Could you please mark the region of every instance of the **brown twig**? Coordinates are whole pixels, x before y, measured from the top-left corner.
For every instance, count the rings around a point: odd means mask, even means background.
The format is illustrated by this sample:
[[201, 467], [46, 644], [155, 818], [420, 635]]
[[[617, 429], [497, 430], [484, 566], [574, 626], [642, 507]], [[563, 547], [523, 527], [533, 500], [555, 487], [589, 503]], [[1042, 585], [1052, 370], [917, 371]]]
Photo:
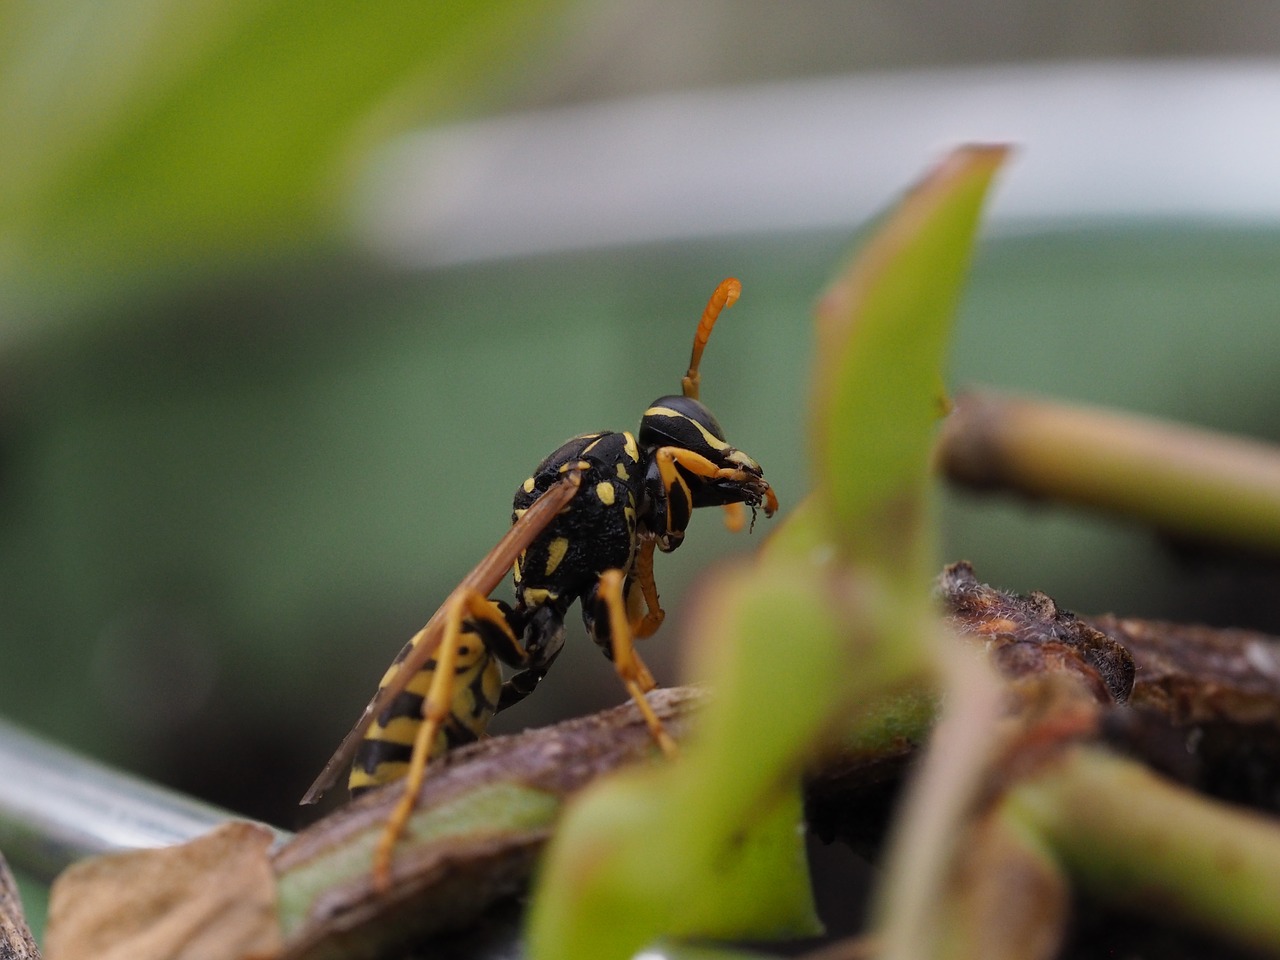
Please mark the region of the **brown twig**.
[[[524, 889], [538, 853], [549, 837], [562, 806], [573, 794], [604, 773], [652, 757], [656, 751], [644, 720], [632, 703], [608, 711], [512, 736], [498, 737], [454, 751], [432, 765], [393, 869], [393, 884], [386, 894], [377, 894], [371, 884], [371, 849], [399, 795], [398, 785], [373, 792], [305, 830], [275, 853], [288, 960], [329, 956], [334, 943], [341, 942], [345, 957], [372, 956], [392, 944], [465, 927], [487, 909]], [[676, 688], [652, 692], [649, 702], [666, 727], [678, 738], [705, 695], [696, 688]]]
[[4, 960], [39, 960], [40, 953], [25, 918], [16, 882], [4, 858], [0, 854], [0, 957]]
[[[596, 778], [623, 766], [654, 758], [656, 751], [639, 712], [630, 705], [516, 736], [495, 738], [451, 753], [433, 765], [398, 860], [391, 893], [379, 896], [370, 885], [371, 850], [398, 790], [377, 791], [306, 830], [272, 856], [287, 959], [371, 956], [390, 946], [467, 927], [524, 889], [538, 854], [567, 802]], [[1148, 763], [1161, 767], [1167, 742], [1132, 730], [1152, 725], [1172, 734], [1176, 755], [1186, 758], [1188, 743], [1211, 744], [1207, 728], [1215, 725], [1223, 739], [1258, 744], [1260, 731], [1280, 732], [1280, 684], [1269, 666], [1280, 657], [1280, 642], [1253, 633], [1075, 616], [1041, 594], [1019, 597], [982, 585], [966, 565], [955, 565], [939, 579], [939, 596], [954, 631], [983, 646], [1005, 679], [1003, 694], [1010, 719], [991, 757], [992, 775], [974, 800], [977, 814], [994, 810], [1023, 783], [1054, 774], [1055, 764], [1071, 744], [1105, 736]], [[929, 690], [895, 690], [861, 707], [857, 736], [831, 745], [814, 767], [807, 790], [810, 822], [825, 835], [879, 840], [902, 773], [932, 729], [934, 698]], [[655, 691], [649, 700], [667, 728], [680, 738], [708, 694], [690, 687]], [[1201, 785], [1204, 769], [1183, 778]], [[1273, 787], [1280, 764], [1269, 764]]]

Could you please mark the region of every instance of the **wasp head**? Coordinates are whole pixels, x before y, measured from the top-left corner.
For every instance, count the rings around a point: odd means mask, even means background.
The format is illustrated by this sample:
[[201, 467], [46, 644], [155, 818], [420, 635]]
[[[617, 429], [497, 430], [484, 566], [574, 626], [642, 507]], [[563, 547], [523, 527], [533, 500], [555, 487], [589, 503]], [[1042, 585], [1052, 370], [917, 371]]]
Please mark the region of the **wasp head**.
[[743, 503], [752, 508], [762, 507], [768, 516], [777, 509], [777, 500], [759, 465], [751, 456], [729, 444], [715, 416], [700, 401], [680, 394], [656, 399], [643, 416], [637, 441], [648, 463], [641, 515], [665, 552], [680, 545], [693, 508]]

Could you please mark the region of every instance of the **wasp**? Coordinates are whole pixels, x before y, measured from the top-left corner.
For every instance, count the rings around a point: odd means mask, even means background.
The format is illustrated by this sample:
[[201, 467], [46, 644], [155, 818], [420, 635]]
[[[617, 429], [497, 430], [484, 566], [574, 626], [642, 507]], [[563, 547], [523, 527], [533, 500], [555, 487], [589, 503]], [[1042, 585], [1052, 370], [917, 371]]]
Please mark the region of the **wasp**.
[[[511, 529], [462, 581], [387, 669], [372, 700], [301, 802], [313, 803], [349, 764], [352, 796], [403, 777], [405, 789], [377, 847], [373, 875], [376, 888], [389, 886], [391, 853], [414, 807], [429, 760], [452, 747], [483, 737], [491, 717], [532, 693], [563, 649], [567, 611], [578, 601], [587, 633], [611, 660], [626, 689], [640, 709], [658, 747], [671, 756], [677, 748], [643, 696], [657, 684], [634, 648], [634, 639], [652, 636], [664, 619], [653, 575], [654, 550], [669, 552], [680, 547], [695, 507], [723, 506], [731, 530], [744, 526], [744, 507], [773, 516], [779, 503], [758, 462], [727, 442], [722, 426], [700, 400], [700, 360], [718, 316], [738, 299], [742, 285], [731, 277], [718, 285], [697, 327], [681, 394], [659, 397], [644, 411], [638, 432], [599, 432], [575, 436], [550, 453], [515, 491]], [[489, 598], [509, 570], [514, 574], [514, 605]], [[503, 681], [503, 663], [514, 671]]]

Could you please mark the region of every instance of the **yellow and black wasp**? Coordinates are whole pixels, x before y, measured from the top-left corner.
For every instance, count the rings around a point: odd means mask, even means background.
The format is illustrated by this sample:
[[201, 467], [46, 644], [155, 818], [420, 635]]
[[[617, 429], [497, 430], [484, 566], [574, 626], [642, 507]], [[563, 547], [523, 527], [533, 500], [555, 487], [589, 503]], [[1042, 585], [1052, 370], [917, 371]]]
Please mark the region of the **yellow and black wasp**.
[[[391, 852], [415, 804], [429, 758], [484, 735], [491, 717], [535, 690], [563, 647], [567, 610], [578, 600], [588, 634], [614, 662], [619, 676], [644, 715], [656, 742], [670, 755], [676, 747], [643, 697], [656, 683], [634, 649], [633, 640], [654, 634], [664, 618], [653, 577], [654, 550], [669, 552], [680, 546], [695, 507], [722, 506], [733, 529], [742, 527], [744, 506], [773, 515], [778, 502], [757, 461], [728, 443], [716, 418], [699, 400], [701, 356], [719, 314], [739, 297], [741, 284], [731, 277], [720, 284], [708, 303], [695, 334], [689, 369], [682, 381], [682, 394], [657, 398], [642, 415], [639, 432], [602, 432], [575, 436], [550, 454], [515, 492], [511, 529], [408, 643], [384, 675], [377, 693], [301, 802], [313, 803], [349, 763], [351, 794], [405, 777], [405, 791], [380, 843], [374, 866], [374, 883], [384, 889], [389, 884]], [[514, 606], [488, 598], [510, 569], [516, 586]], [[516, 671], [503, 682], [500, 662]]]

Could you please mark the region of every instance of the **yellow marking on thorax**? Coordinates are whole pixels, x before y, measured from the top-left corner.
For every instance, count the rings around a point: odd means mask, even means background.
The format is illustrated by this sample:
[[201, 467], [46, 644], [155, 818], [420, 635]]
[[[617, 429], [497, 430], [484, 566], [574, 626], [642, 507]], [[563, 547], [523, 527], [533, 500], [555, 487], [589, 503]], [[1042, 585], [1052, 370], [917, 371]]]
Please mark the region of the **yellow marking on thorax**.
[[550, 576], [560, 564], [566, 554], [569, 544], [568, 538], [558, 537], [549, 543], [546, 567], [543, 575]]
[[531, 476], [524, 481], [522, 488], [525, 493], [532, 493], [535, 488], [535, 478]]
[[601, 481], [595, 488], [595, 494], [604, 505], [611, 506], [615, 501], [615, 490], [612, 483], [608, 481]]
[[625, 438], [624, 445], [624, 452], [629, 459], [638, 462], [639, 458], [638, 446], [634, 436], [629, 432], [623, 432]]

